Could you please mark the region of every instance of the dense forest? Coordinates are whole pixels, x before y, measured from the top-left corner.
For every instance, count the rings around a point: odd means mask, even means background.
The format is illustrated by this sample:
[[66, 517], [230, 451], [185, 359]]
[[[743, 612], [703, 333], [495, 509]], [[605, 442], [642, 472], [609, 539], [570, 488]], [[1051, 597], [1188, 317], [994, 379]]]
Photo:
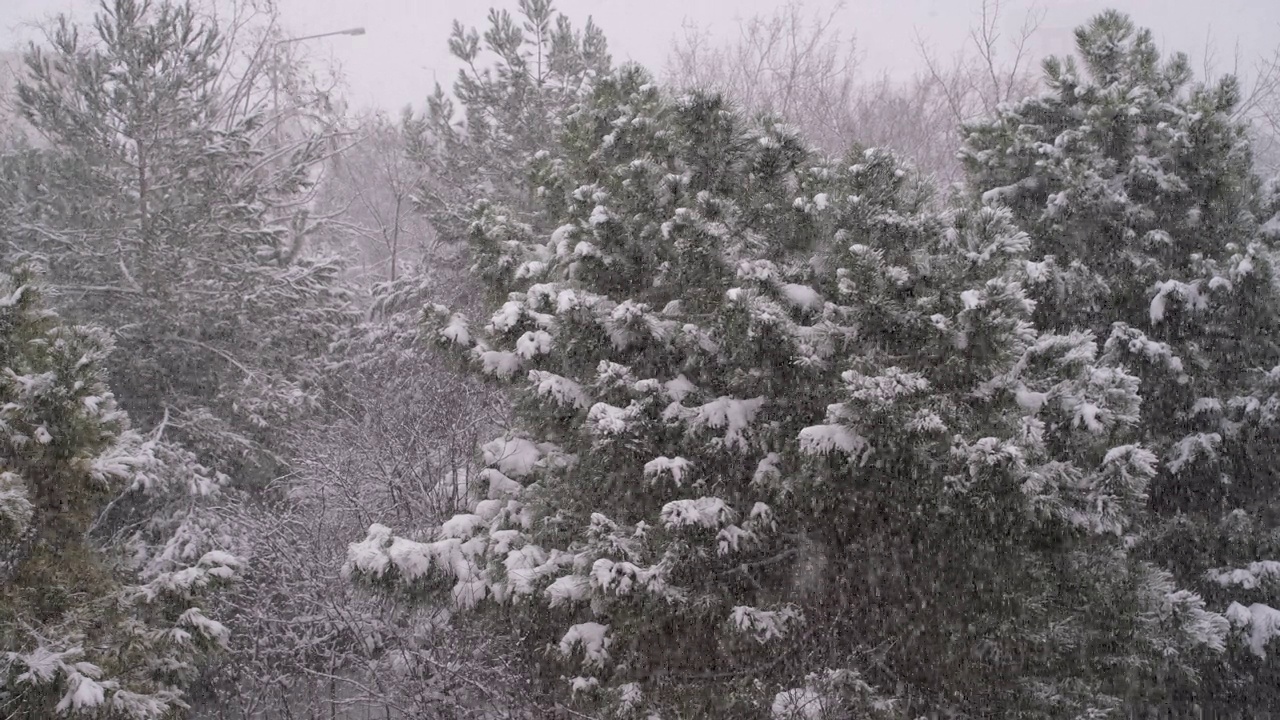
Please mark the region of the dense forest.
[[920, 44], [924, 70], [909, 80], [862, 80], [850, 30], [796, 3], [750, 20], [724, 45], [692, 31], [674, 41], [666, 68], [614, 63], [602, 30], [538, 0], [490, 11], [488, 27], [441, 30], [462, 71], [398, 117], [349, 109], [333, 72], [303, 55], [272, 6], [257, 0], [104, 0], [89, 24], [59, 16], [26, 51], [0, 107], [0, 711], [2, 720], [545, 718], [977, 719], [1272, 718], [1280, 706], [1280, 53], [1238, 78], [1160, 50], [1141, 19], [1108, 10], [1076, 28], [1074, 54], [1034, 58], [1035, 13], [1018, 36], [1001, 37], [999, 4], [985, 3], [966, 52], [944, 62]]

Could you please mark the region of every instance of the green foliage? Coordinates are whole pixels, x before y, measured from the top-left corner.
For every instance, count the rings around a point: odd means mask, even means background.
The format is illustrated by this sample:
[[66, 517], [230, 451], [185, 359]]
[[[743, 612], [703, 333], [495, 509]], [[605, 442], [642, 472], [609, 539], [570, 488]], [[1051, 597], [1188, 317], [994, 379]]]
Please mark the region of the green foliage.
[[[465, 64], [448, 97], [438, 84], [421, 116], [406, 108], [399, 128], [408, 168], [395, 161], [395, 181], [412, 183], [414, 209], [425, 217], [434, 236], [434, 245], [413, 271], [373, 285], [370, 319], [340, 336], [332, 348], [330, 369], [337, 372], [380, 373], [393, 366], [406, 377], [434, 379], [435, 371], [423, 369], [435, 362], [422, 356], [420, 314], [422, 306], [443, 301], [456, 309], [478, 309], [488, 288], [472, 281], [466, 270], [469, 263], [480, 270], [486, 259], [466, 247], [473, 201], [479, 197], [499, 199], [523, 218], [535, 210], [525, 187], [526, 166], [535, 153], [552, 145], [558, 131], [596, 79], [608, 72], [610, 61], [604, 36], [589, 20], [581, 33], [546, 0], [520, 0], [520, 18], [494, 9], [489, 14], [490, 28], [482, 35], [455, 22], [448, 44], [453, 55]], [[482, 49], [495, 57], [486, 66]]]
[[194, 661], [202, 652], [220, 647], [227, 631], [190, 604], [197, 590], [231, 578], [239, 562], [225, 554], [209, 553], [181, 573], [160, 573], [141, 586], [124, 584], [115, 559], [90, 539], [90, 530], [108, 500], [143, 475], [165, 472], [153, 445], [128, 429], [128, 419], [103, 381], [103, 364], [112, 346], [102, 331], [65, 325], [44, 305], [30, 269], [0, 276], [0, 515], [8, 521], [0, 530], [0, 647], [0, 704], [8, 717], [30, 719], [98, 712], [104, 717], [162, 718], [181, 706], [181, 686], [192, 678]]
[[484, 446], [486, 466], [475, 489], [486, 498], [417, 542], [377, 524], [350, 550], [348, 571], [428, 597], [448, 596], [458, 608], [486, 607], [513, 624], [548, 680], [581, 710], [598, 714], [721, 717], [911, 717], [932, 710], [1015, 717], [1075, 717], [1115, 710], [1156, 675], [1185, 672], [1192, 657], [1221, 649], [1228, 623], [1156, 570], [1125, 554], [1157, 461], [1134, 441], [1139, 415], [1138, 379], [1102, 358], [1090, 334], [1040, 334], [1030, 321], [1034, 305], [1026, 296], [1028, 238], [1002, 209], [967, 210], [952, 218], [926, 210], [927, 191], [889, 154], [869, 149], [838, 159], [817, 158], [785, 127], [768, 119], [748, 124], [715, 97], [667, 98], [635, 67], [604, 79], [567, 123], [555, 150], [537, 154], [531, 167], [535, 214], [519, 214], [498, 203], [477, 203], [471, 236], [477, 274], [504, 302], [483, 327], [440, 306], [428, 309], [428, 328], [475, 371], [510, 384], [517, 403], [514, 429]]
[[[449, 242], [466, 237], [470, 201], [477, 197], [499, 198], [514, 209], [521, 206], [524, 169], [533, 153], [550, 147], [566, 116], [595, 80], [608, 72], [611, 63], [603, 33], [589, 19], [581, 32], [575, 29], [567, 17], [556, 12], [550, 0], [519, 0], [519, 18], [514, 18], [505, 10], [490, 9], [489, 26], [483, 36], [455, 22], [448, 44], [453, 56], [464, 63], [449, 97], [438, 84], [422, 116], [407, 116], [404, 123], [410, 157], [423, 168], [425, 177], [418, 200], [438, 234]], [[496, 57], [491, 65], [482, 64], [482, 49]]]
[[[1195, 83], [1185, 54], [1161, 58], [1152, 36], [1118, 12], [1106, 12], [1076, 31], [1078, 58], [1050, 58], [1043, 63], [1048, 92], [1002, 109], [995, 117], [966, 127], [962, 152], [974, 201], [1009, 209], [1032, 238], [1027, 267], [1039, 326], [1059, 331], [1084, 327], [1108, 338], [1103, 348], [1110, 362], [1126, 364], [1140, 380], [1145, 411], [1140, 436], [1163, 460], [1150, 492], [1155, 522], [1139, 550], [1224, 610], [1233, 601], [1277, 604], [1280, 583], [1254, 573], [1276, 559], [1277, 477], [1272, 468], [1275, 383], [1280, 307], [1274, 264], [1277, 208], [1254, 174], [1246, 125], [1232, 119], [1241, 92], [1230, 75], [1211, 86]], [[1245, 643], [1234, 643], [1227, 665], [1209, 665], [1199, 689], [1174, 682], [1171, 690], [1184, 702], [1191, 698], [1250, 709], [1274, 703], [1275, 663], [1257, 664], [1272, 628], [1264, 604], [1255, 612], [1229, 612]], [[1230, 578], [1233, 567], [1250, 577], [1248, 589]]]
[[[39, 717], [48, 716], [65, 693], [87, 687], [86, 713], [106, 702], [105, 714], [134, 712], [112, 704], [127, 691], [150, 697], [132, 717], [160, 717], [181, 707], [180, 690], [192, 681], [202, 649], [222, 645], [228, 630], [189, 604], [195, 592], [227, 577], [251, 539], [232, 535], [218, 496], [233, 484], [259, 488], [286, 471], [291, 453], [289, 427], [319, 402], [322, 358], [335, 334], [351, 322], [347, 291], [340, 285], [338, 263], [308, 256], [305, 239], [320, 224], [309, 212], [313, 187], [328, 149], [322, 138], [266, 116], [253, 68], [234, 78], [238, 50], [191, 3], [104, 2], [90, 29], [76, 26], [63, 16], [51, 27], [44, 47], [31, 46], [17, 92], [17, 108], [46, 141], [40, 148], [16, 148], [0, 157], [0, 218], [6, 234], [5, 260], [41, 266], [59, 311], [72, 320], [102, 326], [113, 352], [88, 359], [106, 364], [122, 406], [148, 434], [124, 433], [114, 446], [128, 447], [132, 460], [78, 512], [53, 514], [43, 525], [61, 545], [34, 543], [13, 583], [21, 617], [35, 613], [54, 625], [14, 629], [5, 666], [10, 690]], [[46, 595], [56, 605], [46, 613], [21, 604]], [[41, 687], [54, 694], [46, 707], [32, 700]], [[22, 519], [22, 508], [3, 516]]]
[[312, 228], [305, 197], [325, 148], [317, 137], [275, 144], [260, 115], [242, 112], [239, 88], [228, 86], [222, 74], [227, 48], [214, 23], [201, 20], [191, 5], [115, 0], [96, 15], [91, 43], [63, 16], [52, 30], [49, 48], [32, 47], [26, 56], [28, 74], [18, 84], [18, 109], [53, 144], [50, 150], [29, 150], [6, 157], [5, 208], [16, 258], [35, 257], [45, 264], [64, 313], [109, 327], [119, 350], [110, 360], [121, 398], [138, 422], [154, 427], [167, 417], [166, 428], [210, 463], [242, 480], [261, 480], [277, 472], [283, 447], [270, 430], [314, 402], [314, 362], [335, 332], [349, 320], [336, 264], [302, 256], [303, 239]]

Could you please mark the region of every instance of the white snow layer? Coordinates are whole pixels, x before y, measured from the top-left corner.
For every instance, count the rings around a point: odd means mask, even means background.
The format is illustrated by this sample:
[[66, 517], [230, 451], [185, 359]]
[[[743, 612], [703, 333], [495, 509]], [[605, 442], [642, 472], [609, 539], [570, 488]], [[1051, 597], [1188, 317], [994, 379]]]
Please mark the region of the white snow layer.
[[744, 400], [723, 396], [695, 408], [691, 424], [695, 428], [709, 427], [713, 429], [725, 429], [724, 441], [726, 446], [736, 446], [741, 450], [747, 450], [747, 443], [743, 432], [750, 426], [758, 412], [767, 401], [762, 397]]
[[691, 464], [687, 459], [680, 457], [669, 458], [665, 456], [661, 456], [646, 463], [643, 469], [644, 476], [655, 482], [660, 476], [669, 475], [677, 486], [681, 485], [683, 476]]
[[527, 439], [522, 438], [498, 437], [481, 446], [486, 465], [494, 466], [505, 475], [515, 478], [523, 477], [530, 474], [542, 457], [542, 453], [534, 443]]
[[722, 499], [714, 497], [702, 497], [695, 499], [685, 499], [669, 502], [661, 509], [661, 517], [664, 524], [668, 529], [688, 526], [698, 526], [708, 528], [720, 527], [735, 520], [736, 514]]
[[513, 352], [489, 350], [480, 352], [479, 356], [484, 373], [504, 378], [510, 378], [520, 369], [521, 361], [520, 357]]
[[1246, 608], [1240, 604], [1233, 602], [1225, 613], [1228, 620], [1238, 629], [1249, 628], [1250, 634], [1247, 642], [1254, 655], [1266, 659], [1266, 645], [1274, 638], [1280, 635], [1280, 611], [1260, 603], [1255, 603]]
[[528, 377], [529, 381], [534, 384], [535, 392], [540, 396], [550, 398], [558, 404], [564, 406], [572, 406], [578, 409], [585, 409], [590, 406], [590, 402], [584, 390], [580, 384], [562, 376], [547, 371], [537, 370], [530, 370]]
[[1211, 570], [1206, 573], [1206, 579], [1224, 587], [1235, 586], [1248, 590], [1254, 589], [1271, 581], [1280, 585], [1280, 561], [1269, 560], [1254, 562], [1243, 568], [1226, 568]]
[[537, 355], [549, 353], [552, 346], [552, 339], [549, 333], [543, 330], [525, 332], [516, 342], [516, 354], [525, 359], [531, 359]]
[[67, 680], [67, 691], [55, 707], [55, 712], [62, 713], [70, 710], [76, 712], [87, 712], [102, 705], [105, 699], [104, 687], [94, 680], [78, 672], [71, 672]]
[[866, 440], [843, 426], [827, 424], [807, 427], [799, 432], [800, 449], [807, 454], [816, 455], [828, 454], [837, 450], [849, 455], [859, 455], [867, 448]]
[[776, 694], [771, 707], [771, 717], [775, 720], [819, 720], [826, 716], [828, 705], [823, 696], [815, 689], [808, 687], [788, 690]]
[[583, 600], [587, 595], [590, 589], [590, 583], [587, 578], [577, 575], [567, 575], [559, 578], [546, 588], [544, 594], [548, 597], [550, 607], [554, 608], [563, 605]]
[[801, 613], [791, 605], [777, 611], [768, 611], [746, 606], [737, 606], [732, 609], [730, 617], [731, 623], [742, 632], [750, 634], [760, 643], [783, 637], [786, 633], [788, 626], [803, 619]]
[[559, 643], [559, 649], [563, 655], [568, 656], [572, 653], [575, 647], [582, 647], [587, 665], [602, 666], [609, 656], [608, 651], [610, 640], [607, 636], [609, 626], [593, 622], [587, 622], [571, 626]]
[[780, 289], [785, 297], [793, 304], [803, 309], [810, 309], [821, 306], [823, 302], [821, 295], [811, 287], [805, 285], [790, 283], [780, 285]]

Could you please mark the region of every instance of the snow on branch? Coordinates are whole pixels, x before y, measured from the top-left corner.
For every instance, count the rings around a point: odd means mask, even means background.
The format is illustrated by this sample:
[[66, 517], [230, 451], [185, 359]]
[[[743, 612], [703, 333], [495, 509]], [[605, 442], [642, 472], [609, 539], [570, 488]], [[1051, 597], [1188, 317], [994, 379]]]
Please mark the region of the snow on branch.
[[676, 486], [681, 486], [683, 477], [691, 465], [690, 461], [681, 457], [669, 458], [665, 456], [661, 456], [646, 463], [643, 469], [644, 476], [654, 481], [663, 476], [670, 476]]
[[1262, 603], [1255, 603], [1246, 608], [1241, 604], [1233, 602], [1228, 608], [1225, 614], [1231, 625], [1239, 631], [1250, 630], [1246, 641], [1252, 653], [1263, 660], [1267, 657], [1266, 648], [1270, 641], [1280, 635], [1280, 611]]
[[866, 440], [842, 425], [825, 424], [807, 427], [801, 430], [798, 436], [801, 452], [811, 455], [826, 455], [837, 451], [856, 459], [868, 455], [869, 446]]
[[672, 501], [664, 505], [661, 511], [661, 518], [665, 527], [672, 529], [691, 526], [707, 528], [718, 528], [734, 521], [738, 514], [721, 499], [716, 497], [702, 497], [695, 499], [687, 499]]
[[611, 644], [611, 640], [608, 636], [609, 626], [593, 622], [572, 625], [559, 642], [560, 653], [566, 657], [571, 656], [575, 649], [580, 648], [584, 655], [584, 662], [587, 666], [602, 667], [605, 661], [609, 659], [608, 649]]
[[777, 610], [762, 610], [747, 606], [735, 606], [730, 615], [730, 623], [739, 631], [749, 634], [760, 644], [785, 637], [794, 626], [804, 622], [803, 613], [796, 605], [788, 604]]
[[1253, 562], [1242, 568], [1220, 568], [1207, 571], [1205, 577], [1209, 582], [1213, 582], [1223, 587], [1237, 587], [1247, 590], [1252, 590], [1270, 583], [1280, 584], [1280, 561], [1269, 560]]

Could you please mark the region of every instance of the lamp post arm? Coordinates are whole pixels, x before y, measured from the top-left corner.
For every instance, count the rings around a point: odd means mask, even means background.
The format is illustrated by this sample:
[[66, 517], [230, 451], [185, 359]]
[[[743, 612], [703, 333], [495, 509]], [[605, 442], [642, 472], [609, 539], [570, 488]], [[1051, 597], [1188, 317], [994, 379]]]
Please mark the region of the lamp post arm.
[[364, 35], [366, 31], [364, 27], [355, 27], [347, 29], [291, 38], [284, 38], [276, 41], [271, 45], [273, 56], [271, 79], [273, 113], [276, 115], [274, 133], [278, 138], [279, 130], [278, 73], [278, 68], [280, 60], [278, 50], [281, 45], [325, 37], [341, 35], [354, 36]]
[[281, 39], [275, 42], [275, 45], [279, 45], [325, 37], [339, 35], [344, 35], [355, 36], [364, 35], [366, 31], [363, 27], [359, 27], [349, 29], [322, 33], [299, 37]]

